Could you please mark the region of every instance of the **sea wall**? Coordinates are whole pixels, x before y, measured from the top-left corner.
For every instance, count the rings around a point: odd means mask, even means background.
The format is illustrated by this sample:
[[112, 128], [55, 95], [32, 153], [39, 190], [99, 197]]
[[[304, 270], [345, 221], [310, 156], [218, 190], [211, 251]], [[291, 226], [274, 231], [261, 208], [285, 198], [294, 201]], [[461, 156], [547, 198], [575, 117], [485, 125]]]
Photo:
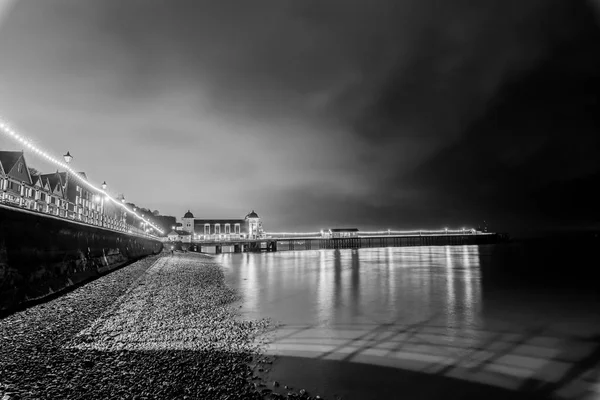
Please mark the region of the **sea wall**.
[[68, 287], [98, 276], [131, 261], [162, 251], [162, 243], [156, 240], [105, 229], [26, 210], [0, 205], [0, 310], [9, 310], [21, 304], [34, 299], [38, 299]]

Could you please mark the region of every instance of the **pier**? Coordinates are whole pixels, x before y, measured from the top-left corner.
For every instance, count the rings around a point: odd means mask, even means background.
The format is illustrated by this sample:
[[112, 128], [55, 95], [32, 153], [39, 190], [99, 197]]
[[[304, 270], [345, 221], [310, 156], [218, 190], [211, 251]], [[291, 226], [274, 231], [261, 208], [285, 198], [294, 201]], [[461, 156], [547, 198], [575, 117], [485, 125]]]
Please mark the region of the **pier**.
[[337, 249], [347, 249], [391, 247], [460, 245], [491, 244], [506, 240], [506, 235], [495, 233], [486, 233], [480, 232], [474, 233], [447, 233], [405, 234], [371, 235], [367, 233], [353, 237], [342, 237], [338, 238], [326, 237], [302, 237], [270, 236], [263, 238], [250, 239], [194, 240], [189, 243], [177, 243], [177, 245], [190, 251], [199, 252], [207, 252], [214, 247], [214, 253], [219, 254], [223, 253], [224, 248], [230, 248], [232, 253], [251, 252], [293, 251], [304, 250]]

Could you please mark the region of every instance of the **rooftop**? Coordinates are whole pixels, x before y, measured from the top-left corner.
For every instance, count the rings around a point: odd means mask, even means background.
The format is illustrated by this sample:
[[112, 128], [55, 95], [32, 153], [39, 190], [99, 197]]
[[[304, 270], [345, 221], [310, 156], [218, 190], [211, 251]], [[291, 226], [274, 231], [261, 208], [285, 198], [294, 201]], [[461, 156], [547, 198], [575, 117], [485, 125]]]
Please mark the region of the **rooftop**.
[[259, 218], [258, 214], [257, 214], [253, 209], [252, 212], [245, 216], [247, 217], [244, 218]]
[[194, 215], [189, 211], [191, 210], [189, 210], [185, 213], [184, 218], [194, 218]]
[[14, 166], [23, 154], [23, 152], [19, 151], [0, 151], [0, 163], [5, 172], [8, 173]]

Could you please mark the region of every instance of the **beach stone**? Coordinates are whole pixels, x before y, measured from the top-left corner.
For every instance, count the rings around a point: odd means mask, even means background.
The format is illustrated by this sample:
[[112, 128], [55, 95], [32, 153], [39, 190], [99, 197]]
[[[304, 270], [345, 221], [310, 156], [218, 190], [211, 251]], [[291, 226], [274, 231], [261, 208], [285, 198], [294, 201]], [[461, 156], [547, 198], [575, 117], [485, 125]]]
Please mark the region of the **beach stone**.
[[[153, 265], [163, 256], [149, 257], [112, 272], [59, 297], [18, 312], [0, 320], [0, 363], [3, 367], [0, 390], [1, 397], [10, 392], [10, 398], [80, 398], [99, 399], [116, 398], [153, 399], [176, 398], [242, 398], [257, 399], [272, 395], [261, 380], [252, 373], [250, 362], [260, 356], [261, 344], [255, 339], [271, 325], [267, 320], [242, 321], [237, 318], [237, 309], [231, 304], [238, 299], [238, 294], [225, 285], [222, 269], [209, 258], [195, 255], [180, 255], [157, 271]], [[185, 347], [171, 350], [155, 348], [161, 341], [172, 347], [176, 342]], [[166, 310], [166, 317], [154, 314], [153, 310]], [[145, 297], [138, 305], [137, 292]], [[174, 295], [182, 301], [167, 301]], [[143, 351], [134, 350], [141, 345], [148, 349]], [[250, 384], [252, 379], [257, 380], [257, 387]], [[125, 315], [120, 302], [127, 306]]]

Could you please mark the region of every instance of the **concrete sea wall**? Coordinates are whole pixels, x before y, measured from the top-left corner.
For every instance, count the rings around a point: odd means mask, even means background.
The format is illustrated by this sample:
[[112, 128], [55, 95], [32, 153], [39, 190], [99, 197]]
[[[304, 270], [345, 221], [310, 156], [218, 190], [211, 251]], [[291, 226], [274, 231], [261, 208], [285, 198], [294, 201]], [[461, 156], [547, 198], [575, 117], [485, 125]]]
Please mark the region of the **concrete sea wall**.
[[8, 206], [0, 205], [0, 311], [10, 310], [25, 302], [43, 297], [102, 274], [139, 258], [162, 251], [162, 242], [152, 239], [114, 231]]

